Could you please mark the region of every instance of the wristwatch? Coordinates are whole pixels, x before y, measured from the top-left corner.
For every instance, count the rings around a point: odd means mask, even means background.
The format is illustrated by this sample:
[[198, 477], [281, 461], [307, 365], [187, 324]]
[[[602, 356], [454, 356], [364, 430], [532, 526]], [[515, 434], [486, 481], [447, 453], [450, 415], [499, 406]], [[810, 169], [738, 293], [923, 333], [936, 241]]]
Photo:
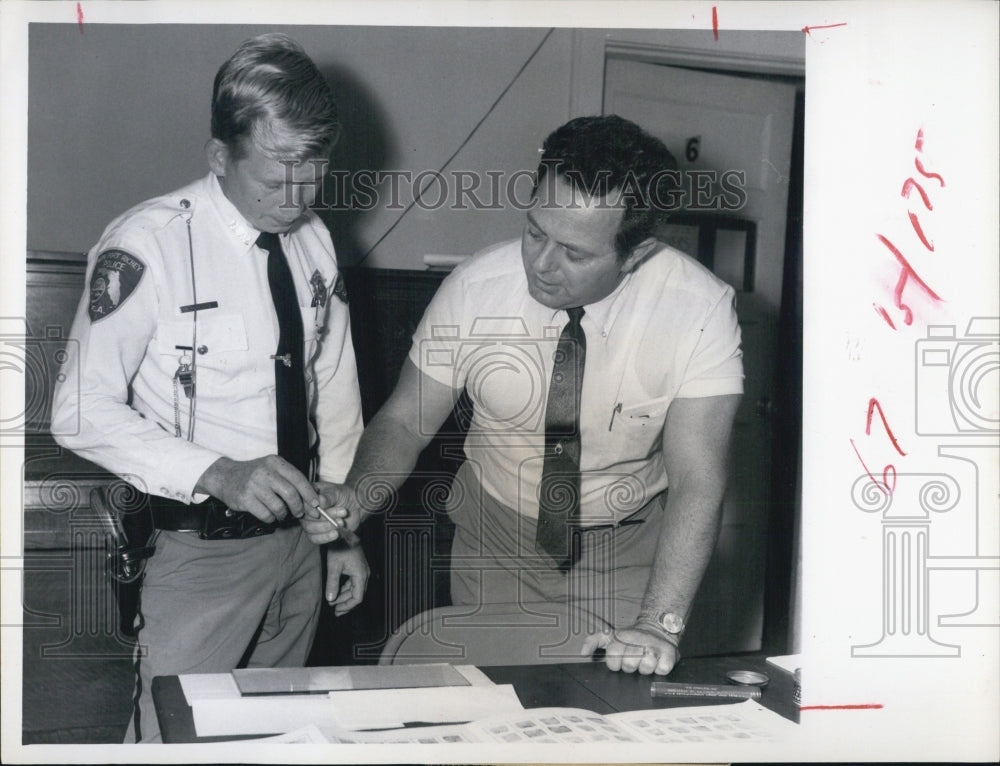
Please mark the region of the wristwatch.
[[685, 626], [684, 619], [675, 612], [660, 612], [655, 618], [655, 622], [667, 633], [678, 637], [683, 633]]

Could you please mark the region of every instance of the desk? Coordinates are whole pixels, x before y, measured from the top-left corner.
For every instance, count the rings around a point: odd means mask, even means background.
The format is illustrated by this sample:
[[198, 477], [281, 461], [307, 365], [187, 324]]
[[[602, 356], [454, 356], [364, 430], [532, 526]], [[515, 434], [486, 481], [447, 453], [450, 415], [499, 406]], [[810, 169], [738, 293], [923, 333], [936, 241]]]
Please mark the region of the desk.
[[[798, 722], [798, 709], [793, 700], [794, 681], [783, 671], [766, 665], [765, 656], [760, 654], [734, 656], [682, 659], [668, 677], [621, 673], [608, 670], [602, 662], [512, 666], [491, 666], [479, 668], [496, 684], [512, 684], [524, 708], [553, 707], [583, 708], [601, 714], [647, 709], [690, 706], [719, 703], [695, 698], [652, 698], [649, 692], [651, 680], [725, 684], [727, 671], [741, 669], [765, 672], [771, 681], [763, 690], [760, 704], [789, 720]], [[191, 707], [187, 703], [177, 675], [153, 678], [152, 692], [164, 743], [211, 742], [242, 739], [246, 737], [196, 737]]]

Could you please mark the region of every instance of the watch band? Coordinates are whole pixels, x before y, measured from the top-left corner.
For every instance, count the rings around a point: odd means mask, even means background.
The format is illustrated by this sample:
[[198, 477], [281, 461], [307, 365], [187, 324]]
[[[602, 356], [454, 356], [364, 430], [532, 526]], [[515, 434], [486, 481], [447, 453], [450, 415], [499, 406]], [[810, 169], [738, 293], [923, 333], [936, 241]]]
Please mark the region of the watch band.
[[651, 631], [664, 638], [677, 648], [686, 626], [683, 617], [674, 612], [668, 611], [651, 612], [643, 609], [634, 625]]
[[670, 643], [676, 648], [679, 648], [679, 635], [669, 633], [660, 625], [657, 622], [640, 618], [634, 623], [634, 627], [638, 628], [647, 632], [653, 633]]

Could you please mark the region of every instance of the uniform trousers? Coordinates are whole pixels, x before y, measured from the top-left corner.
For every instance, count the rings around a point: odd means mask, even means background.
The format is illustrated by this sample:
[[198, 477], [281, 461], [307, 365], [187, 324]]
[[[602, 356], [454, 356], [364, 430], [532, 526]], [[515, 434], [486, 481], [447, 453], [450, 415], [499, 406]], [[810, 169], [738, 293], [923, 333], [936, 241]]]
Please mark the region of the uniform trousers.
[[151, 682], [154, 676], [194, 673], [222, 673], [232, 671], [245, 659], [247, 667], [304, 667], [312, 645], [320, 611], [322, 592], [320, 551], [298, 525], [266, 535], [242, 540], [201, 540], [196, 533], [159, 531], [156, 541], [156, 552], [147, 563], [136, 621], [137, 627], [135, 709], [124, 742], [162, 742], [151, 694]]
[[447, 508], [456, 528], [451, 553], [451, 596], [453, 604], [471, 606], [500, 603], [530, 604], [557, 602], [579, 608], [617, 629], [632, 624], [638, 615], [657, 548], [663, 512], [663, 495], [656, 496], [628, 517], [632, 523], [622, 526], [581, 531], [581, 557], [565, 575], [551, 560], [535, 551], [536, 520], [522, 515], [482, 490], [474, 463], [465, 461], [453, 480]]

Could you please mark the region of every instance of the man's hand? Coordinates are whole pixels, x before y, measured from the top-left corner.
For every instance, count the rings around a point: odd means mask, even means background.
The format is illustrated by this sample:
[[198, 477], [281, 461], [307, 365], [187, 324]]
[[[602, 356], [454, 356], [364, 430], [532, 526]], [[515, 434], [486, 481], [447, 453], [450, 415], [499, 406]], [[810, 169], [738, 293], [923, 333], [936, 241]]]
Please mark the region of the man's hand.
[[611, 670], [631, 673], [637, 671], [641, 674], [668, 675], [680, 657], [678, 649], [669, 641], [653, 633], [638, 627], [631, 627], [619, 630], [592, 634], [585, 641], [581, 651], [582, 655], [589, 655], [599, 648], [605, 649], [605, 664]]
[[314, 486], [321, 499], [315, 504], [307, 508], [299, 521], [312, 542], [319, 545], [332, 542], [342, 537], [352, 544], [357, 540], [354, 533], [360, 523], [362, 516], [358, 505], [355, 500], [353, 491], [349, 486], [321, 481], [317, 481]]
[[[366, 558], [360, 546], [348, 549], [327, 550], [327, 568], [326, 601], [334, 607], [335, 616], [342, 616], [362, 602], [370, 572]], [[347, 578], [343, 584], [340, 583], [342, 575]]]
[[297, 469], [285, 460], [276, 455], [246, 461], [237, 461], [223, 457], [214, 462], [203, 474], [195, 485], [195, 492], [210, 494], [234, 510], [248, 512], [267, 524], [284, 518], [289, 512], [298, 517], [302, 516], [308, 508], [314, 508], [320, 501], [319, 495], [305, 476]]

